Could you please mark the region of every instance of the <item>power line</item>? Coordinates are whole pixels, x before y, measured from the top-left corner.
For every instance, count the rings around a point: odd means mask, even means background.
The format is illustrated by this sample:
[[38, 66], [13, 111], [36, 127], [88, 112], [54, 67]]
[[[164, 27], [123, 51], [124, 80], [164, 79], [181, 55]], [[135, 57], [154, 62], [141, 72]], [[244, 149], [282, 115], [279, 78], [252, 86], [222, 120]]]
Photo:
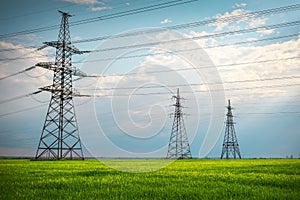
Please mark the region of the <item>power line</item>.
[[[47, 54], [45, 55], [37, 55], [25, 57], [19, 56], [21, 57], [7, 58], [1, 58], [0, 61], [9, 61], [20, 60], [34, 58], [44, 58], [46, 56], [53, 56], [56, 54]], [[31, 54], [36, 52], [30, 52], [32, 53], [28, 53]]]
[[[163, 42], [164, 43], [169, 42], [176, 42], [185, 40], [210, 38], [213, 37], [219, 37], [223, 36], [236, 34], [245, 33], [256, 31], [262, 29], [268, 29], [279, 28], [288, 26], [292, 26], [299, 25], [299, 21], [292, 21], [294, 22], [289, 22], [272, 25], [259, 27], [250, 29], [241, 29], [243, 30], [225, 32], [201, 36], [176, 40], [164, 41]], [[144, 31], [142, 32], [136, 32], [112, 36], [112, 35], [101, 37], [89, 39], [81, 40], [74, 41], [73, 43], [91, 42], [94, 41], [102, 40], [110, 38], [115, 38], [128, 36], [133, 35], [141, 34], [142, 33], [144, 34], [150, 31]], [[15, 50], [27, 48], [33, 48], [37, 46], [30, 46], [28, 47], [21, 47], [10, 49], [1, 49], [0, 52], [6, 51], [10, 51]], [[110, 49], [96, 50], [93, 52], [104, 51], [109, 51], [117, 49], [121, 47], [114, 47], [116, 48]], [[143, 44], [139, 44], [139, 46], [134, 45], [130, 46], [125, 46], [120, 48], [138, 47]], [[157, 44], [163, 43], [162, 42], [157, 42], [158, 43], [154, 43], [144, 44], [145, 45], [147, 46]], [[163, 31], [160, 29], [157, 30], [155, 29], [151, 31]], [[12, 59], [7, 59], [9, 60], [13, 60], [17, 58], [10, 58]], [[295, 34], [288, 36], [291, 37], [295, 35], [298, 36]], [[266, 39], [262, 39], [264, 40], [259, 40], [261, 41], [268, 40]], [[248, 42], [244, 42], [240, 44], [247, 43]], [[4, 60], [6, 59], [2, 59], [0, 60]], [[172, 30], [172, 27], [168, 27], [171, 28]], [[166, 29], [162, 30], [165, 31], [165, 30]], [[280, 37], [276, 37], [279, 38], [281, 38]], [[252, 41], [255, 42], [257, 41]]]
[[155, 33], [165, 31], [165, 29], [169, 29], [173, 30], [190, 28], [215, 23], [223, 23], [225, 22], [238, 20], [252, 16], [256, 16], [273, 14], [278, 13], [290, 11], [295, 10], [293, 9], [297, 10], [300, 8], [300, 4], [297, 4], [293, 5], [282, 7], [271, 9], [264, 10], [253, 12], [226, 17], [215, 19], [206, 20], [187, 23], [176, 25], [164, 27], [164, 29], [153, 29], [140, 31], [136, 31], [131, 33], [126, 33], [114, 35], [110, 35], [99, 37], [94, 38], [77, 40], [73, 41], [73, 43], [91, 42], [108, 39], [124, 37], [133, 36], [149, 33]]
[[[3, 114], [0, 115], [0, 118], [6, 116], [15, 114], [20, 113], [27, 111], [33, 110], [37, 108], [44, 107], [42, 106], [46, 105], [44, 102], [43, 104], [36, 106], [23, 109], [7, 113]], [[268, 115], [273, 114], [277, 114], [279, 112], [275, 112], [269, 113], [271, 112], [259, 113], [242, 113], [238, 112], [237, 115], [244, 114], [257, 115], [255, 114], [259, 115], [268, 114]], [[292, 112], [288, 111], [283, 111], [285, 112], [280, 112], [279, 114], [294, 114], [298, 114], [300, 112], [290, 111]], [[106, 115], [111, 113], [109, 112], [105, 113], [101, 113], [101, 115], [106, 114]], [[138, 108], [142, 108], [143, 106], [139, 105], [141, 106], [138, 106]], [[28, 95], [24, 95], [21, 97], [25, 97]], [[284, 101], [280, 103], [284, 103], [287, 101]], [[259, 103], [255, 103], [253, 104], [258, 104]], [[264, 107], [266, 106], [261, 105]], [[81, 105], [80, 103], [79, 107]], [[256, 108], [257, 105], [255, 105]], [[85, 101], [84, 104], [86, 103]], [[272, 104], [274, 103], [273, 101]], [[185, 93], [187, 93], [186, 91]], [[203, 116], [202, 117], [203, 119]]]
[[[275, 88], [288, 87], [299, 86], [300, 84], [296, 83], [298, 84], [291, 84], [273, 85], [257, 86], [247, 87], [229, 88], [220, 89], [208, 90], [202, 90], [186, 91], [180, 92], [183, 93], [198, 93], [209, 92], [226, 91], [245, 90], [249, 90], [265, 88]], [[82, 94], [84, 95], [79, 94], [74, 96], [79, 97], [121, 97], [123, 96], [128, 97], [128, 94], [123, 94], [105, 95], [107, 94], [102, 95], [98, 95]], [[149, 93], [134, 93], [129, 95], [136, 96], [141, 96], [158, 95], [166, 95], [171, 93], [161, 92], [151, 92]]]
[[[296, 99], [300, 98], [299, 94], [298, 96], [287, 94], [283, 96], [289, 98], [287, 99], [282, 98], [284, 97], [279, 95], [276, 96], [276, 99], [280, 98], [280, 101], [276, 100], [277, 101], [273, 101], [275, 99], [271, 99], [273, 100], [271, 101], [260, 101], [260, 99], [251, 99], [254, 101], [250, 102], [249, 103], [249, 99], [245, 98], [244, 97], [243, 101], [238, 101], [237, 104], [238, 105], [235, 109], [239, 110], [240, 108], [247, 107], [251, 107], [251, 108], [268, 106], [268, 104], [277, 105], [275, 106], [280, 107], [285, 106], [283, 107], [290, 106], [299, 106], [300, 104], [300, 102], [296, 100]], [[229, 95], [226, 97], [236, 97], [238, 98], [242, 96], [247, 96], [244, 94], [239, 94], [235, 95]], [[203, 107], [207, 108], [207, 103], [203, 102], [199, 102], [199, 107]], [[224, 99], [222, 99], [219, 101], [222, 103], [217, 105], [224, 105]], [[277, 92], [276, 94], [280, 93], [281, 92]], [[291, 101], [290, 99], [292, 98], [293, 100]], [[269, 98], [269, 97], [265, 97], [265, 98]], [[272, 97], [270, 97], [270, 98], [274, 98]]]
[[28, 108], [27, 108], [20, 110], [15, 111], [3, 114], [0, 115], [0, 118], [6, 116], [15, 114], [20, 113], [27, 111], [33, 110], [39, 108], [43, 107], [48, 104], [45, 103], [44, 104]]
[[[300, 76], [287, 76], [285, 77], [277, 77], [261, 79], [243, 80], [232, 81], [215, 83], [206, 83], [196, 84], [180, 85], [176, 85], [173, 87], [186, 86], [190, 86], [216, 84], [225, 84], [247, 82], [252, 82], [265, 81], [274, 80], [291, 79], [295, 79], [300, 78]], [[271, 62], [283, 61], [285, 60], [296, 59], [300, 57], [291, 57], [289, 58], [280, 59], [264, 60], [253, 62], [235, 63], [220, 65], [205, 66], [197, 69], [201, 69], [205, 68], [216, 67], [218, 68], [228, 66], [234, 66], [251, 64], [255, 64]], [[180, 71], [195, 70], [195, 68], [183, 68], [185, 69], [167, 70], [163, 70], [151, 71], [147, 72], [147, 74], [158, 73], [170, 72], [175, 71]], [[95, 77], [93, 78], [101, 77], [106, 78], [104, 77], [117, 76], [124, 76], [135, 75], [139, 73], [133, 73], [133, 72], [125, 75], [123, 74], [102, 75], [88, 75], [84, 77]], [[10, 77], [15, 76], [33, 69], [37, 67], [35, 66], [31, 66], [33, 67], [30, 67], [20, 71], [13, 74], [8, 75], [4, 77], [0, 78], [0, 80], [3, 80]], [[98, 90], [105, 90], [126, 89], [133, 89], [133, 87], [128, 87], [124, 88], [105, 88], [95, 89]], [[142, 88], [155, 88], [160, 87], [160, 86], [146, 86]], [[87, 89], [80, 89], [83, 90], [89, 90]]]
[[90, 52], [100, 52], [117, 50], [124, 49], [137, 48], [162, 44], [174, 43], [184, 41], [192, 40], [196, 40], [214, 37], [219, 37], [231, 35], [246, 33], [254, 32], [258, 30], [264, 29], [265, 30], [279, 28], [290, 26], [295, 26], [300, 24], [300, 20], [295, 21], [289, 22], [288, 22], [271, 25], [262, 26], [254, 28], [243, 29], [235, 31], [231, 31], [219, 33], [211, 34], [207, 35], [184, 38], [172, 40], [163, 41], [147, 43], [142, 44], [130, 45], [114, 47], [101, 49], [94, 50], [90, 50]]
[[279, 114], [300, 114], [300, 111], [280, 111], [278, 112], [263, 112], [259, 113], [261, 112], [257, 112], [241, 113], [237, 113], [237, 115], [245, 115], [243, 114], [248, 115], [264, 115]]
[[275, 37], [261, 39], [257, 40], [249, 41], [245, 41], [232, 43], [217, 45], [210, 46], [204, 47], [195, 48], [179, 50], [174, 51], [170, 52], [152, 53], [143, 54], [127, 56], [124, 56], [112, 58], [105, 58], [92, 60], [84, 61], [76, 61], [72, 63], [94, 62], [105, 61], [115, 60], [126, 59], [142, 57], [160, 55], [164, 55], [173, 53], [190, 51], [202, 49], [207, 49], [218, 48], [227, 46], [231, 46], [243, 44], [258, 43], [256, 42], [268, 41], [273, 40], [286, 38], [299, 36], [297, 35], [299, 34], [290, 34], [292, 35], [287, 35]]
[[39, 48], [39, 46], [25, 46], [23, 47], [18, 47], [12, 48], [0, 49], [0, 52], [11, 51], [19, 50], [20, 49], [35, 48]]
[[[300, 111], [285, 111], [281, 112], [263, 112], [249, 113], [237, 112], [236, 117], [239, 115], [264, 115], [281, 114], [300, 114]], [[41, 105], [35, 106], [19, 110], [3, 114], [0, 115], [0, 118], [3, 117], [20, 113], [33, 110], [39, 108], [43, 107], [47, 104], [43, 104]], [[106, 113], [101, 113], [101, 116], [103, 116], [103, 114], [109, 115], [112, 112], [108, 112]], [[210, 116], [210, 114], [208, 114], [201, 117], [203, 119], [204, 116]], [[143, 120], [138, 120], [141, 121]], [[136, 120], [135, 121], [136, 123]]]
[[[144, 12], [152, 11], [154, 10], [166, 8], [174, 6], [186, 4], [198, 1], [200, 0], [190, 0], [186, 1], [182, 0], [174, 0], [172, 1], [166, 2], [153, 5], [149, 6], [145, 6], [140, 8], [133, 9], [125, 11], [114, 13], [91, 18], [80, 20], [74, 22], [69, 24], [71, 26], [85, 24], [100, 21], [116, 18], [132, 15]], [[0, 38], [14, 37], [14, 36], [27, 34], [41, 32], [47, 31], [59, 28], [59, 24], [55, 25], [54, 25], [42, 27], [34, 29], [29, 29], [17, 32], [4, 34], [0, 35]]]
[[[283, 112], [272, 112], [256, 113], [248, 113], [238, 112], [237, 115], [249, 114], [252, 115], [264, 115], [281, 114], [299, 114], [299, 112], [295, 111], [285, 111]], [[0, 115], [0, 117], [2, 117], [15, 114], [20, 113], [27, 111], [33, 110], [37, 108], [42, 107], [47, 104], [43, 104], [41, 105], [36, 106], [28, 108], [27, 108], [20, 110], [16, 111], [3, 114]], [[107, 112], [105, 113], [101, 113], [101, 116], [103, 116], [103, 114], [107, 114], [106, 115], [111, 113], [112, 112]], [[144, 107], [140, 105], [138, 108], [141, 108]], [[209, 114], [206, 116], [210, 116], [210, 114]], [[285, 101], [281, 103], [287, 102]], [[203, 116], [202, 114], [202, 118], [203, 120]], [[274, 104], [274, 102], [271, 103]], [[255, 104], [257, 104], [256, 102]]]
[[[208, 65], [196, 68], [192, 67], [188, 68], [182, 68], [176, 69], [162, 70], [148, 71], [145, 73], [149, 74], [162, 73], [168, 72], [172, 72], [177, 71], [175, 72], [182, 71], [197, 70], [201, 69], [210, 68], [214, 67], [219, 68], [233, 66], [245, 65], [252, 64], [257, 64], [264, 63], [281, 61], [297, 59], [300, 58], [300, 56], [296, 57], [292, 57], [276, 59], [264, 60], [257, 61], [251, 62], [233, 63], [228, 64], [216, 65]], [[101, 77], [106, 78], [104, 77], [119, 76], [124, 76], [135, 75], [139, 73], [137, 72], [129, 72], [131, 73], [123, 74], [119, 74], [101, 75], [88, 75], [84, 77], [90, 77], [94, 78]]]
[[189, 0], [185, 1], [181, 0], [175, 0], [173, 1], [161, 3], [155, 5], [147, 6], [140, 8], [130, 10], [116, 13], [105, 15], [98, 17], [91, 18], [87, 19], [81, 20], [71, 23], [71, 26], [79, 25], [84, 24], [90, 23], [98, 21], [108, 20], [109, 19], [118, 18], [130, 15], [138, 14], [141, 13], [155, 10], [160, 9], [166, 8], [174, 6], [186, 4], [198, 1], [200, 0]]
[[[38, 108], [43, 107], [49, 103], [42, 102], [42, 104], [40, 105], [27, 108], [11, 112], [3, 114], [0, 114], [0, 118], [6, 116], [15, 114], [27, 111], [33, 110]], [[83, 105], [89, 101], [91, 100], [88, 100], [86, 101], [85, 102], [78, 105], [79, 106]], [[41, 103], [40, 101], [39, 103]], [[33, 95], [32, 96], [33, 98]]]
[[32, 93], [31, 93], [23, 95], [22, 95], [8, 99], [0, 101], [0, 104], [2, 104], [14, 101], [21, 99], [25, 97], [29, 97], [29, 96], [38, 94], [39, 93], [43, 91], [37, 91]]
[[[165, 30], [166, 29], [172, 29], [172, 30], [188, 28], [205, 25], [215, 23], [222, 23], [230, 21], [238, 20], [249, 17], [273, 14], [278, 13], [290, 11], [297, 10], [300, 8], [300, 4], [294, 4], [296, 5], [292, 5], [275, 8], [252, 12], [236, 15], [228, 17], [224, 17], [220, 18], [193, 22], [176, 25], [164, 27], [164, 29], [155, 29], [140, 31], [136, 31], [131, 33], [127, 33], [114, 35], [110, 35], [93, 38], [88, 39], [76, 40], [72, 42], [74, 43], [91, 42], [95, 41], [104, 40], [110, 38], [116, 38], [123, 37], [134, 36], [142, 34], [160, 32]], [[10, 51], [25, 48], [39, 48], [36, 46], [29, 46], [27, 47], [21, 47], [9, 49], [4, 49], [0, 50], [0, 52], [3, 51]]]
[[[280, 106], [283, 106], [281, 105], [288, 106], [299, 106], [300, 102], [298, 101], [292, 101], [285, 100], [281, 101], [277, 101], [273, 102], [270, 103], [272, 104], [276, 104]], [[246, 104], [247, 102], [247, 106], [253, 107], [257, 107], [255, 106], [262, 104], [262, 106], [265, 106], [265, 104], [269, 104], [270, 102], [248, 102], [242, 101], [244, 102], [238, 102], [241, 104]], [[286, 97], [291, 97], [296, 98], [300, 97], [299, 95], [296, 96], [290, 95]], [[284, 105], [285, 104], [289, 104], [288, 105]], [[231, 96], [233, 96], [232, 94]], [[250, 104], [252, 105], [249, 105]]]
[[18, 75], [31, 70], [37, 67], [33, 66], [31, 67], [27, 68], [18, 72], [5, 76], [0, 78], [0, 80], [3, 80], [10, 77]]
[[[96, 50], [90, 50], [90, 52], [97, 52], [110, 51], [123, 49], [138, 48], [146, 46], [151, 46], [161, 44], [174, 43], [189, 40], [197, 40], [201, 39], [219, 37], [244, 33], [248, 33], [263, 29], [269, 29], [280, 28], [290, 26], [295, 26], [300, 24], [300, 20], [296, 21], [281, 23], [272, 25], [262, 26], [254, 28], [245, 29], [234, 31], [224, 32], [206, 35], [180, 39], [164, 41], [148, 43], [133, 45], [129, 45], [116, 47], [100, 49]], [[10, 58], [0, 59], [1, 61], [6, 60], [14, 60], [32, 58], [32, 57], [19, 57], [15, 58]], [[288, 37], [297, 36], [297, 34], [292, 34], [294, 35], [275, 37], [272, 39], [278, 39]], [[243, 44], [253, 42], [259, 42], [257, 41], [250, 41], [246, 42], [240, 42], [235, 44]], [[214, 48], [223, 46], [227, 46], [227, 44], [223, 45], [207, 47], [205, 48]], [[127, 58], [140, 57], [140, 55], [136, 56], [128, 56], [124, 58]], [[270, 39], [268, 39], [263, 39], [259, 41], [266, 41]], [[49, 55], [53, 57], [53, 54]], [[234, 44], [230, 44], [228, 45], [232, 45]]]
[[[207, 20], [177, 25], [165, 27], [165, 28], [170, 29], [178, 29], [198, 26], [210, 24], [215, 23], [225, 22], [237, 20], [249, 17], [260, 16], [264, 16], [272, 14], [279, 13], [296, 10], [300, 9], [300, 4], [291, 5], [269, 9], [241, 14], [228, 17], [225, 17]], [[93, 22], [101, 20], [105, 20], [113, 18], [122, 17], [130, 14], [130, 12], [139, 11], [136, 13], [131, 13], [134, 14], [153, 10], [155, 6], [165, 5], [176, 2], [178, 1], [172, 1], [168, 2], [140, 8], [111, 14], [107, 15], [103, 15], [99, 17], [90, 18], [73, 22], [74, 23], [70, 23], [70, 26]], [[0, 38], [7, 37], [12, 37], [17, 35], [33, 33], [46, 31], [55, 29], [59, 28], [59, 25], [54, 25], [50, 26], [42, 27], [35, 29], [31, 29], [12, 33], [4, 34], [0, 35]], [[140, 34], [144, 34], [145, 31], [136, 31], [138, 32], [124, 34], [105, 36], [94, 38], [81, 40], [73, 41], [73, 43], [87, 42], [91, 42], [95, 40], [103, 40], [108, 38], [117, 37], [121, 37]], [[192, 1], [184, 2], [180, 2], [180, 4], [184, 4], [193, 2], [199, 0], [194, 0]], [[149, 33], [162, 31], [160, 30], [154, 30], [156, 29], [147, 31]], [[140, 10], [146, 8], [151, 9], [146, 11]], [[176, 6], [176, 4], [170, 6]], [[155, 9], [161, 9], [160, 7]]]
[[[221, 91], [224, 90], [224, 91], [243, 90], [249, 90], [263, 88], [271, 88], [284, 87], [299, 86], [300, 84], [283, 84], [281, 85], [276, 85], [258, 86], [250, 87], [228, 88], [212, 90], [207, 91], [203, 90], [186, 91], [180, 92], [183, 93], [192, 93], [197, 92], [195, 93], [202, 92]], [[41, 90], [35, 92], [23, 95], [0, 101], [0, 104], [2, 104], [18, 100], [29, 96], [38, 94], [38, 93], [42, 92]], [[78, 97], [107, 97], [124, 96], [128, 96], [128, 94], [124, 94], [108, 95], [92, 95], [86, 94], [82, 95], [78, 94], [73, 96]], [[169, 93], [163, 92], [153, 92], [151, 93], [141, 93], [131, 94], [134, 95], [161, 95], [170, 94], [170, 91]], [[111, 88], [111, 90], [116, 89], [118, 88]], [[168, 87], [173, 87], [171, 86], [170, 86]], [[129, 88], [127, 89], [132, 89], [130, 88]]]
[[[201, 49], [209, 49], [222, 47], [229, 46], [244, 44], [256, 43], [258, 42], [274, 40], [287, 38], [292, 37], [296, 37], [299, 35], [297, 34], [289, 34], [291, 35], [286, 35], [274, 37], [266, 38], [257, 40], [249, 41], [245, 41], [232, 43], [203, 47], [187, 49], [180, 50], [169, 52], [154, 53], [134, 55], [128, 56], [124, 56], [113, 58], [105, 58], [87, 61], [76, 61], [72, 63], [94, 62], [104, 61], [115, 60], [126, 59], [142, 57], [149, 56], [160, 55], [164, 55], [172, 53], [183, 52], [196, 50]], [[40, 57], [50, 56], [54, 56], [54, 54], [46, 54], [46, 55], [22, 57], [8, 58], [4, 58], [0, 59], [0, 61], [4, 61], [6, 60], [11, 61], [18, 60], [35, 58]], [[35, 51], [31, 52], [34, 53]], [[213, 37], [213, 35], [210, 36]]]
[[[10, 61], [22, 59], [33, 58], [43, 57], [47, 56], [51, 56], [51, 54], [45, 55], [41, 55], [41, 53], [37, 52], [41, 49], [39, 48], [37, 49], [32, 50], [29, 52], [25, 53], [20, 56], [13, 58], [6, 58], [0, 59], [0, 61]], [[31, 54], [36, 53], [40, 54], [39, 56], [35, 55], [36, 56], [24, 57], [22, 56], [26, 56]]]
[[[264, 63], [281, 61], [297, 59], [300, 57], [288, 57], [290, 58], [274, 59], [268, 60], [264, 60], [252, 62], [235, 63], [220, 65], [211, 65], [200, 67], [195, 69], [200, 69], [215, 67], [220, 68], [222, 67], [235, 66], [241, 65], [256, 64]], [[104, 77], [119, 76], [126, 76], [139, 74], [136, 72], [130, 72], [132, 73], [124, 74], [126, 75], [122, 74], [102, 75], [87, 75], [83, 77], [89, 77], [96, 78], [101, 77], [106, 78]], [[152, 71], [148, 71], [147, 74], [160, 73], [177, 71], [181, 71], [196, 70], [194, 69], [196, 68], [182, 68], [184, 69], [168, 70], [162, 70]], [[26, 69], [16, 73], [9, 75], [5, 77], [0, 78], [0, 80], [17, 75], [28, 71], [34, 68], [35, 67], [30, 67]], [[279, 77], [264, 79], [258, 79], [252, 81], [271, 80], [281, 79], [294, 78], [298, 78], [298, 76], [292, 76], [290, 77]], [[224, 82], [222, 83], [231, 83], [244, 82], [248, 82], [248, 80], [240, 80], [242, 81], [238, 81]], [[221, 83], [212, 83], [215, 84], [223, 84]]]
[[[197, 86], [206, 85], [225, 84], [239, 83], [250, 82], [260, 82], [274, 80], [285, 80], [290, 79], [288, 80], [295, 79], [299, 79], [300, 77], [300, 76], [288, 76], [284, 77], [277, 77], [261, 79], [255, 79], [241, 80], [224, 82], [206, 83], [193, 83], [185, 84], [167, 85], [168, 88], [169, 87], [174, 87], [191, 86]], [[135, 89], [138, 87], [118, 87], [116, 88], [106, 88], [88, 89], [80, 89], [83, 90], [124, 90], [131, 89]], [[139, 87], [139, 89], [148, 89], [161, 88], [165, 88], [166, 86], [158, 85], [154, 85], [156, 86], [147, 86]]]

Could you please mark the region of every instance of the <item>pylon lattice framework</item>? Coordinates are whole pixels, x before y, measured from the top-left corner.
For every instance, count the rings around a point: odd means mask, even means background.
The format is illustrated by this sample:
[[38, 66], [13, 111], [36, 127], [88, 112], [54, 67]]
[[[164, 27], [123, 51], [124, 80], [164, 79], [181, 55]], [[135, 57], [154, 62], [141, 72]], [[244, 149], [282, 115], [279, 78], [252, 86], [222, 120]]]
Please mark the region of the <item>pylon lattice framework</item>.
[[237, 138], [234, 126], [235, 123], [233, 121], [232, 106], [231, 108], [230, 100], [228, 100], [228, 104], [227, 109], [228, 110], [226, 115], [227, 117], [226, 123], [225, 132], [222, 149], [221, 158], [222, 159], [223, 159], [225, 155], [225, 158], [228, 159], [231, 157], [235, 159], [238, 157], [240, 160], [241, 158], [239, 147], [237, 140]]
[[62, 18], [58, 37], [58, 41], [49, 42], [45, 42], [46, 45], [56, 48], [56, 52], [55, 63], [38, 63], [36, 66], [42, 67], [54, 71], [53, 84], [40, 89], [43, 91], [51, 92], [51, 98], [45, 120], [35, 159], [60, 159], [64, 158], [71, 159], [84, 159], [79, 134], [75, 111], [72, 97], [75, 93], [72, 87], [72, 75], [80, 75], [79, 71], [72, 67], [71, 58], [72, 54], [77, 54], [86, 53], [80, 51], [71, 45], [71, 41], [69, 29], [68, 18], [72, 15], [59, 11], [62, 15]]
[[173, 122], [171, 134], [168, 147], [167, 158], [175, 158], [177, 159], [192, 158], [189, 144], [185, 126], [184, 123], [182, 110], [182, 106], [180, 102], [181, 98], [179, 94], [179, 89], [177, 89], [177, 96], [173, 96], [173, 97], [176, 101], [174, 105], [175, 109]]

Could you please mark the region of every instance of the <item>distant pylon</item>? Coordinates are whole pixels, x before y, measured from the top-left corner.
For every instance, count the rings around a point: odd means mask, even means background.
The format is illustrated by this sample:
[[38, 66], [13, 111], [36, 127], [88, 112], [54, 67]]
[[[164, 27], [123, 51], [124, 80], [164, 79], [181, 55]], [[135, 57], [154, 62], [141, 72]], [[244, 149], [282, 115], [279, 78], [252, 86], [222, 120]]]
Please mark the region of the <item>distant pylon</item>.
[[64, 158], [69, 159], [84, 159], [79, 134], [72, 96], [76, 94], [72, 86], [72, 75], [79, 76], [83, 74], [74, 67], [72, 67], [71, 56], [75, 54], [87, 53], [86, 52], [80, 51], [71, 45], [71, 43], [68, 20], [71, 15], [67, 13], [59, 11], [62, 15], [60, 29], [57, 41], [45, 42], [46, 45], [56, 48], [56, 52], [55, 63], [48, 62], [44, 63], [38, 63], [36, 66], [42, 67], [54, 71], [53, 84], [49, 86], [40, 89], [43, 91], [47, 91], [51, 93], [51, 98], [38, 147], [35, 159], [60, 159]]
[[182, 106], [180, 102], [180, 99], [182, 99], [179, 94], [179, 89], [177, 89], [177, 96], [173, 96], [173, 98], [177, 101], [173, 105], [175, 108], [174, 118], [172, 128], [171, 136], [169, 142], [167, 157], [168, 158], [184, 159], [185, 158], [192, 158], [190, 148], [186, 131], [183, 119]]
[[237, 140], [236, 134], [234, 126], [232, 110], [233, 108], [231, 107], [230, 100], [228, 100], [227, 112], [226, 116], [227, 116], [226, 124], [225, 133], [222, 150], [221, 157], [221, 159], [223, 159], [225, 154], [225, 158], [228, 159], [232, 156], [232, 158], [236, 159], [238, 155], [238, 158], [241, 159], [241, 157], [239, 147]]

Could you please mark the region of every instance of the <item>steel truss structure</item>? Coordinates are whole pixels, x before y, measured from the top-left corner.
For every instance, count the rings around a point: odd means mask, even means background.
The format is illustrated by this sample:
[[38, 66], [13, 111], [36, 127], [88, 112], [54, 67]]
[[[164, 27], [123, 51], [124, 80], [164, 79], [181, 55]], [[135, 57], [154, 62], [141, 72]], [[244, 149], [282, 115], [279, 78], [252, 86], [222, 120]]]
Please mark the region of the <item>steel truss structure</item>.
[[168, 147], [167, 158], [183, 159], [188, 158], [192, 158], [190, 147], [188, 140], [188, 138], [185, 127], [183, 118], [182, 107], [180, 100], [182, 99], [179, 94], [179, 89], [177, 89], [177, 95], [172, 97], [177, 101], [173, 105], [175, 108], [174, 116], [171, 134]]
[[78, 54], [85, 53], [72, 46], [71, 42], [68, 19], [71, 15], [67, 13], [59, 11], [62, 17], [58, 39], [57, 41], [47, 42], [43, 44], [56, 48], [56, 52], [55, 63], [46, 62], [36, 64], [36, 66], [42, 67], [54, 71], [53, 84], [39, 89], [42, 91], [47, 91], [51, 93], [51, 98], [39, 143], [35, 158], [38, 159], [84, 159], [78, 128], [73, 101], [73, 97], [76, 93], [73, 87], [72, 75], [81, 76], [84, 74], [72, 66], [71, 58], [73, 54]]
[[234, 126], [232, 110], [233, 108], [231, 107], [230, 100], [228, 100], [228, 104], [227, 109], [228, 110], [226, 115], [227, 117], [226, 123], [225, 134], [223, 142], [221, 157], [221, 159], [225, 158], [227, 159], [231, 158], [231, 157], [235, 159], [237, 158], [241, 159], [241, 153], [240, 155], [239, 145], [237, 141], [237, 138]]

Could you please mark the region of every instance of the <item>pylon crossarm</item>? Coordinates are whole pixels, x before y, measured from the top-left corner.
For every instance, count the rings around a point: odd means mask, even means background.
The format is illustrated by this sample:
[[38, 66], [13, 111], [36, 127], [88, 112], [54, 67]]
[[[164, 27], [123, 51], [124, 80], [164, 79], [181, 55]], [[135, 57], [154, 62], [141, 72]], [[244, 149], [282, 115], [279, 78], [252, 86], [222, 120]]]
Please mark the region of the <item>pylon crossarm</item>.
[[[71, 67], [66, 67], [64, 68], [65, 72], [69, 72], [67, 73], [75, 76], [86, 77], [88, 76], [88, 75], [79, 69], [73, 66]], [[35, 67], [39, 67], [50, 70], [54, 71], [58, 69], [58, 67], [56, 63], [50, 62], [40, 62], [36, 64]]]
[[44, 42], [45, 46], [42, 47], [48, 46], [56, 48], [65, 48], [65, 50], [72, 54], [80, 54], [89, 53], [92, 51], [81, 51], [77, 48], [75, 46], [71, 45], [71, 42], [67, 43], [66, 43], [59, 41], [52, 41], [48, 42]]

